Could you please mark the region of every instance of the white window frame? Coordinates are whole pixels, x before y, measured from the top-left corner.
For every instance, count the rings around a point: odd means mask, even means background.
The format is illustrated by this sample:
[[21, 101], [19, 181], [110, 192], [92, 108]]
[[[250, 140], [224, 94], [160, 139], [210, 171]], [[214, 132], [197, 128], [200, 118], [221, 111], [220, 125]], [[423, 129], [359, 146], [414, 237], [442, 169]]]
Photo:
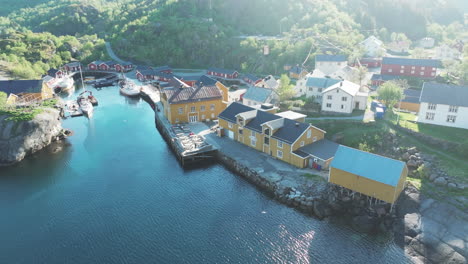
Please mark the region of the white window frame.
[[179, 107], [178, 110], [178, 114], [183, 114], [183, 112], [184, 112], [182, 107]]
[[213, 111], [215, 110], [215, 105], [213, 104], [210, 105], [210, 110]]
[[458, 111], [458, 106], [451, 106], [453, 105], [449, 106], [449, 112], [453, 113], [457, 113]]
[[312, 134], [312, 131], [309, 129], [307, 132], [307, 138], [310, 138]]
[[347, 101], [347, 97], [345, 96], [346, 97], [342, 97], [342, 101], [346, 102]]
[[446, 121], [449, 123], [455, 123], [456, 121], [456, 116], [454, 115], [448, 115]]
[[327, 100], [332, 100], [332, 95], [327, 95]]
[[388, 69], [388, 73], [389, 71], [391, 74], [392, 70], [393, 69]]
[[282, 149], [283, 147], [283, 142], [278, 140], [277, 140], [277, 147]]
[[252, 130], [251, 131], [251, 136], [254, 137], [256, 136], [256, 132]]
[[231, 130], [233, 127], [233, 123], [228, 122], [228, 126]]
[[317, 140], [317, 136], [314, 136], [313, 138], [313, 142], [316, 142]]
[[257, 147], [256, 146], [256, 144], [257, 140], [254, 136], [252, 139], [251, 137], [251, 146]]
[[196, 112], [196, 106], [191, 106], [190, 109], [191, 114], [192, 113]]
[[327, 103], [326, 106], [327, 108], [331, 108], [332, 106], [332, 104], [331, 103]]
[[437, 106], [437, 104], [431, 103], [429, 103], [428, 106], [428, 110], [436, 110]]
[[303, 141], [302, 142], [301, 140], [300, 145], [302, 148], [305, 144], [305, 142]]
[[206, 109], [205, 105], [201, 105], [200, 108], [201, 113], [202, 112], [206, 111]]
[[277, 150], [277, 157], [279, 158], [283, 158], [283, 152], [279, 150]]
[[427, 112], [426, 114], [426, 118], [424, 119], [429, 120], [434, 120], [435, 114], [436, 113]]

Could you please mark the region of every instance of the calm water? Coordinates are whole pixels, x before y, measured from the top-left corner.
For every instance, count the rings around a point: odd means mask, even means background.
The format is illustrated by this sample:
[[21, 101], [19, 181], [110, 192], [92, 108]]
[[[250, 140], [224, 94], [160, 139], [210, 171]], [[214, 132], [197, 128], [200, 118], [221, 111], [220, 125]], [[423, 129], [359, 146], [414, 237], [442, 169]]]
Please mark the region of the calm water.
[[13, 167], [0, 169], [0, 263], [232, 263], [406, 263], [404, 253], [390, 239], [371, 237], [357, 233], [342, 225], [309, 218], [266, 197], [245, 181], [218, 165], [185, 171], [181, 168], [154, 126], [152, 110], [144, 101], [130, 100], [120, 96], [116, 87], [94, 92], [100, 103], [93, 120], [75, 118], [64, 121], [63, 126], [74, 131], [75, 135], [69, 138], [62, 152], [54, 154], [47, 149]]

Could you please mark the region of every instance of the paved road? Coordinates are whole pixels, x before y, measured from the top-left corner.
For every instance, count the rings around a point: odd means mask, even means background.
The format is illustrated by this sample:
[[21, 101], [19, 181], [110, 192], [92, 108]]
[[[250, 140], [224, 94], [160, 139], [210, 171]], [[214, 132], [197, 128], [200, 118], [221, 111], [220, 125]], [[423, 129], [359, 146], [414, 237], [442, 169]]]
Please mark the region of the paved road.
[[111, 58], [115, 61], [119, 63], [124, 63], [125, 61], [121, 59], [116, 55], [112, 49], [112, 48], [109, 42], [106, 42], [105, 44], [107, 52]]

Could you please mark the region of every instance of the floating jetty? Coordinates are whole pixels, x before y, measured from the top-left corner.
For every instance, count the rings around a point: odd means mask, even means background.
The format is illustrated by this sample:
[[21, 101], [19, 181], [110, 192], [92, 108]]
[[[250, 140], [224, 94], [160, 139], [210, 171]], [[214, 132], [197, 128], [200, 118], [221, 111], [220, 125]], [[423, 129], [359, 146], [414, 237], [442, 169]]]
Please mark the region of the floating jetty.
[[183, 167], [212, 161], [216, 160], [217, 148], [207, 142], [203, 136], [195, 134], [186, 126], [182, 124], [172, 125], [166, 118], [161, 110], [163, 109], [159, 98], [159, 92], [152, 86], [144, 86], [141, 90], [141, 95], [144, 100], [148, 102], [155, 112], [155, 123], [158, 130], [169, 145]]

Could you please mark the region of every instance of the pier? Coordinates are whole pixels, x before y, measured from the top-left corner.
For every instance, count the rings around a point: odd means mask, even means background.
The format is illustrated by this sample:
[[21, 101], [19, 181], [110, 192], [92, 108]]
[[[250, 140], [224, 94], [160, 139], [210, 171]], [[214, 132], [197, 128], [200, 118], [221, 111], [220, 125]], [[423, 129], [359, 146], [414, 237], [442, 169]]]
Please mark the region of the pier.
[[182, 124], [172, 125], [166, 118], [163, 113], [163, 107], [160, 102], [159, 91], [153, 86], [147, 85], [142, 87], [141, 92], [142, 98], [150, 104], [155, 113], [155, 123], [158, 130], [169, 145], [183, 167], [212, 161], [216, 160], [216, 156], [218, 149], [212, 145], [206, 142], [205, 137], [195, 133], [186, 125]]

